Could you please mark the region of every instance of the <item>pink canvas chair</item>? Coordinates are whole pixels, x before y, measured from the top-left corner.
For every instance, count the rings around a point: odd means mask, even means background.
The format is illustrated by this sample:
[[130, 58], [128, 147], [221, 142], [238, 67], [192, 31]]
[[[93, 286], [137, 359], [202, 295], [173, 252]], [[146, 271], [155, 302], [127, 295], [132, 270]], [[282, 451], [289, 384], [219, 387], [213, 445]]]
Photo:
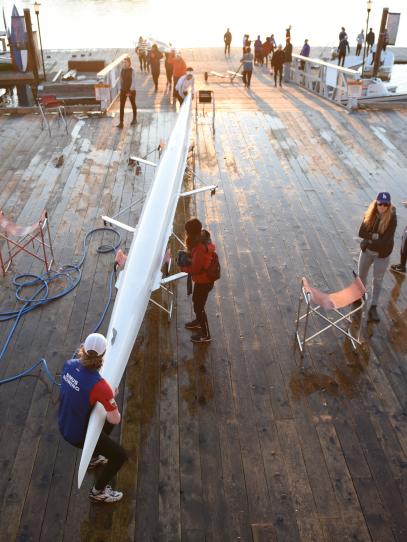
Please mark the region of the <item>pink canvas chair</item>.
[[[299, 300], [296, 324], [296, 338], [302, 357], [304, 354], [306, 344], [313, 339], [329, 329], [335, 328], [349, 338], [354, 349], [356, 349], [357, 344], [361, 345], [360, 338], [360, 329], [357, 338], [352, 334], [349, 327], [351, 323], [351, 316], [358, 312], [363, 310], [366, 298], [366, 289], [358, 276], [355, 276], [355, 280], [344, 289], [334, 293], [325, 293], [311, 286], [306, 278], [302, 278], [301, 285], [301, 291]], [[329, 325], [327, 325], [312, 335], [307, 336], [309, 317], [311, 313], [322, 320]], [[321, 309], [327, 312], [331, 311], [334, 313], [332, 318], [321, 312]], [[302, 304], [304, 301], [306, 305], [306, 310], [305, 314], [301, 315]], [[300, 337], [299, 327], [302, 322], [304, 326], [302, 336]], [[359, 300], [358, 306], [352, 305]], [[346, 324], [346, 328], [342, 327]]]

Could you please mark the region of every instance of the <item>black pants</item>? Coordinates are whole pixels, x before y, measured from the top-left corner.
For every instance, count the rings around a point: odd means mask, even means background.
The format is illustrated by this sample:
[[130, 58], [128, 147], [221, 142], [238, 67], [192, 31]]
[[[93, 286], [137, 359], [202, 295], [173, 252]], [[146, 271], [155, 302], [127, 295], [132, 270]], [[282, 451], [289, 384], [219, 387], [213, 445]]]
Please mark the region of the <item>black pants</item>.
[[277, 80], [279, 74], [279, 82], [280, 86], [281, 86], [283, 71], [283, 66], [281, 65], [277, 65], [279, 66], [274, 66], [274, 79], [276, 87], [277, 85]]
[[151, 65], [151, 71], [154, 84], [156, 91], [158, 88], [158, 81], [160, 73], [160, 67], [161, 66]]
[[230, 57], [230, 43], [226, 43], [225, 41], [225, 56], [227, 53]]
[[346, 56], [346, 53], [342, 52], [339, 52], [338, 57], [338, 66], [342, 65], [343, 68], [345, 60]]
[[167, 64], [166, 62], [165, 67], [167, 80], [167, 84], [171, 86], [173, 74], [173, 68], [172, 64]]
[[209, 292], [213, 289], [213, 283], [209, 283], [203, 284], [195, 283], [194, 286], [192, 298], [194, 311], [197, 319], [201, 327], [202, 335], [210, 337], [210, 333], [209, 328], [207, 317], [205, 310], [205, 306], [208, 296]]
[[[120, 123], [123, 124], [124, 116], [124, 109], [127, 96], [127, 93], [121, 89], [120, 94]], [[136, 91], [130, 91], [130, 94], [129, 99], [132, 107], [133, 113], [133, 120], [136, 120], [137, 116], [137, 109], [135, 100], [136, 96]]]
[[[125, 461], [128, 459], [127, 453], [122, 446], [110, 438], [110, 434], [114, 426], [114, 425], [106, 421], [100, 436], [93, 455], [95, 456], [102, 455], [106, 457], [108, 461], [96, 478], [94, 486], [96, 490], [102, 490], [112, 479], [120, 469]], [[77, 445], [78, 448], [83, 448], [83, 444], [81, 445]]]
[[138, 54], [139, 60], [140, 70], [143, 71], [147, 71], [147, 61], [146, 54], [143, 52]]
[[173, 75], [173, 96], [174, 98], [178, 98], [178, 94], [175, 87], [176, 87], [176, 85], [181, 76], [177, 76]]
[[358, 43], [356, 49], [356, 56], [359, 56], [361, 52], [362, 46], [362, 44]]
[[252, 74], [252, 70], [243, 70], [243, 84], [244, 82], [245, 86], [250, 87], [250, 85]]

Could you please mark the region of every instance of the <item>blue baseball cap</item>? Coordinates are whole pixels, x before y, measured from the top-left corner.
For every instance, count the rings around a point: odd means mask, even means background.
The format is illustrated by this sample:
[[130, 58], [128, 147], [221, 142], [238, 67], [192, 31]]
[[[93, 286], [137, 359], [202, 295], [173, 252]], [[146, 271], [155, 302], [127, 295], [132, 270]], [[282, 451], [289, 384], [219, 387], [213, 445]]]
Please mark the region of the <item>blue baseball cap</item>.
[[390, 193], [386, 192], [379, 192], [377, 195], [376, 199], [377, 203], [386, 203], [390, 205], [391, 203], [391, 198]]

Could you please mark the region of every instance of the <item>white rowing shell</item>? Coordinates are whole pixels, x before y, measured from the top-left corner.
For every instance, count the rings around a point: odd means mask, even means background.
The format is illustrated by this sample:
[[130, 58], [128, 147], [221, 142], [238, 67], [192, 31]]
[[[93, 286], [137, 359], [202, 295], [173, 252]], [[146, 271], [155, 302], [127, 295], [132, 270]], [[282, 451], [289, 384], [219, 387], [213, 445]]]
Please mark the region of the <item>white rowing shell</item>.
[[[189, 145], [191, 117], [191, 94], [184, 101], [167, 145], [156, 171], [155, 177], [136, 229], [125, 266], [121, 273], [117, 293], [107, 334], [108, 344], [101, 373], [114, 390], [119, 385], [136, 339], [150, 298], [151, 292], [159, 288], [162, 276], [161, 269], [172, 228], [177, 204], [185, 170]], [[106, 413], [102, 405], [98, 402], [91, 413], [78, 472], [78, 487], [80, 487], [105, 421]]]

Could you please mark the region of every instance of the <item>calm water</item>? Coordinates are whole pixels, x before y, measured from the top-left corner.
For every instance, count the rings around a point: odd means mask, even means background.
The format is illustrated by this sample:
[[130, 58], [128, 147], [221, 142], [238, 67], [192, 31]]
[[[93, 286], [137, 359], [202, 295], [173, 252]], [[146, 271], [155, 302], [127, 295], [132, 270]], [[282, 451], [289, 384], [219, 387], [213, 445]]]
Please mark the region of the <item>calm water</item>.
[[[41, 0], [40, 21], [44, 48], [130, 47], [140, 35], [151, 35], [163, 41], [170, 41], [177, 47], [221, 46], [226, 27], [230, 27], [234, 38], [232, 44], [240, 45], [243, 34], [247, 32], [254, 38], [259, 33], [263, 38], [274, 32], [277, 42], [283, 42], [285, 38], [285, 28], [291, 23], [293, 44], [299, 46], [308, 37], [310, 45], [323, 46], [336, 43], [340, 26], [345, 25], [351, 45], [355, 45], [357, 35], [366, 25], [366, 0], [342, 0], [338, 2], [315, 0], [308, 2], [289, 0], [276, 4], [269, 0], [258, 0], [252, 3], [246, 0]], [[374, 0], [369, 25], [379, 29], [382, 8], [390, 2], [386, 0]], [[397, 46], [407, 46], [407, 18], [402, 15]], [[3, 3], [9, 8], [16, 2], [27, 7], [32, 6], [33, 0], [0, 0], [0, 7]], [[391, 11], [403, 11], [405, 0], [391, 0]]]
[[[286, 0], [277, 6], [269, 0], [258, 0], [252, 4], [245, 0], [41, 0], [40, 24], [44, 49], [72, 48], [87, 48], [132, 47], [140, 35], [153, 36], [157, 39], [171, 43], [178, 48], [189, 47], [222, 46], [225, 29], [230, 26], [233, 36], [232, 45], [240, 45], [243, 34], [247, 32], [254, 39], [258, 33], [262, 38], [274, 32], [277, 42], [284, 42], [287, 24], [292, 24], [292, 39], [294, 46], [300, 46], [305, 38], [309, 38], [311, 46], [332, 46], [336, 44], [339, 27], [344, 25], [348, 33], [350, 44], [355, 45], [355, 37], [366, 24], [366, 0], [344, 0], [328, 3], [324, 0], [313, 0], [307, 3], [294, 0]], [[407, 91], [407, 65], [394, 67], [392, 84], [399, 84], [399, 91]], [[388, 0], [375, 0], [369, 23], [374, 29], [378, 28], [383, 7], [388, 4]], [[404, 19], [402, 13], [397, 45], [407, 47], [407, 13]], [[14, 2], [20, 7], [32, 7], [33, 0], [0, 0], [0, 7], [6, 5], [6, 12], [10, 13]], [[403, 12], [405, 0], [392, 0], [390, 10]], [[36, 27], [36, 16], [32, 13], [33, 22]], [[0, 30], [3, 23], [0, 16]]]

